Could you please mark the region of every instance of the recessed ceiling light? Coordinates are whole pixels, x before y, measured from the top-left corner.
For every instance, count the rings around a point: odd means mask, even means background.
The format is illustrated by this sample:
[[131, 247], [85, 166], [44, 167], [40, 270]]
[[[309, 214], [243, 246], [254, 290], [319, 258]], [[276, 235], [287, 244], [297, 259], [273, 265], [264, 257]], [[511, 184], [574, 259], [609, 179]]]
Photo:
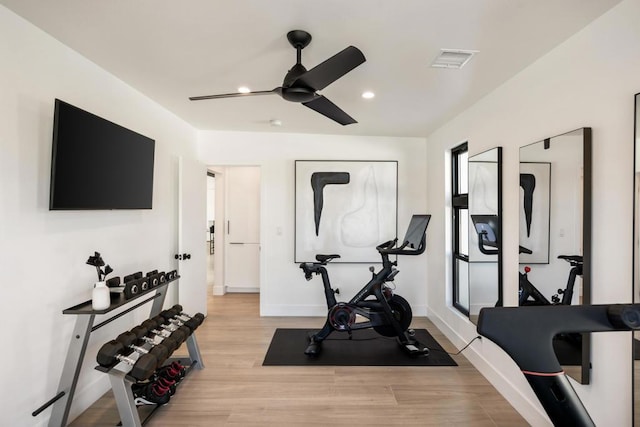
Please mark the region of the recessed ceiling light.
[[435, 59], [431, 65], [431, 67], [440, 68], [452, 68], [459, 69], [463, 67], [471, 59], [474, 54], [479, 52], [475, 50], [447, 49], [441, 49], [440, 53]]
[[238, 87], [238, 92], [241, 93], [250, 93], [251, 91], [248, 87], [244, 86], [240, 86], [242, 87]]
[[269, 123], [270, 123], [270, 125], [274, 127], [278, 127], [282, 126], [282, 121], [278, 119], [271, 119]]
[[373, 92], [369, 91], [366, 91], [362, 93], [362, 98], [367, 99], [371, 99], [375, 97], [375, 94]]

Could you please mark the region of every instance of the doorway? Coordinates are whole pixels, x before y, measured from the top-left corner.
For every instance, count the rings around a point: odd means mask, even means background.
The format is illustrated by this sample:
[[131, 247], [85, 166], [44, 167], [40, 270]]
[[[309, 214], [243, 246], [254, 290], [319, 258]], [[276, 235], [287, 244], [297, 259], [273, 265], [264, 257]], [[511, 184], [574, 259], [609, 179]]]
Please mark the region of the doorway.
[[231, 293], [260, 293], [260, 166], [209, 166], [209, 171], [215, 175], [214, 183], [214, 231], [213, 236], [214, 250], [212, 255], [213, 275], [213, 295], [220, 295]]

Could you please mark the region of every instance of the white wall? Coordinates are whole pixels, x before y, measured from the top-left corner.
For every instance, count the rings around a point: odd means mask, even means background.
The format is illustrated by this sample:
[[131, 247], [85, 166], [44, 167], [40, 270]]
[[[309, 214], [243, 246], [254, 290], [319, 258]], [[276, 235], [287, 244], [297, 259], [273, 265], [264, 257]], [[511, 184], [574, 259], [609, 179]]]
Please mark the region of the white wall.
[[[201, 161], [209, 165], [259, 165], [261, 169], [261, 298], [261, 314], [267, 316], [289, 315], [314, 316], [326, 316], [326, 304], [320, 278], [307, 283], [294, 260], [294, 160], [397, 160], [399, 177], [398, 201], [398, 233], [403, 235], [413, 213], [429, 213], [426, 204], [426, 150], [424, 140], [419, 138], [357, 137], [319, 135], [204, 131], [199, 134], [199, 151]], [[398, 257], [400, 274], [396, 277], [397, 292], [409, 301], [416, 315], [425, 315], [427, 296], [425, 281], [427, 255]], [[369, 279], [368, 264], [335, 264], [330, 267], [331, 282], [341, 289], [340, 297], [349, 300]], [[428, 240], [432, 230], [431, 225], [426, 235]]]
[[[637, 18], [640, 14], [640, 1], [628, 0], [617, 6], [428, 137], [428, 208], [433, 215], [428, 250], [429, 314], [458, 346], [471, 340], [476, 334], [475, 326], [450, 307], [451, 283], [449, 257], [451, 250], [447, 231], [449, 214], [447, 193], [449, 169], [445, 162], [448, 150], [462, 141], [468, 140], [470, 153], [478, 153], [495, 146], [503, 146], [504, 177], [503, 196], [504, 288], [506, 305], [517, 305], [518, 237], [518, 147], [584, 126], [593, 127], [593, 250], [592, 293], [593, 303], [629, 302], [631, 298], [631, 272], [633, 156], [633, 116], [634, 94], [640, 91], [640, 56], [638, 52], [640, 33]], [[593, 338], [592, 383], [586, 386], [574, 385], [597, 425], [631, 425], [631, 346], [629, 333], [598, 334]], [[533, 425], [544, 425], [546, 417], [531, 390], [513, 362], [490, 341], [484, 340], [465, 351], [466, 355], [497, 387]]]
[[[62, 310], [89, 299], [96, 276], [95, 269], [85, 264], [89, 255], [98, 250], [115, 271], [111, 275], [122, 275], [141, 270], [177, 268], [172, 255], [177, 248], [177, 156], [195, 157], [195, 132], [193, 128], [124, 83], [6, 9], [0, 6], [0, 141], [0, 266], [4, 320], [2, 362], [4, 368], [0, 398], [4, 410], [0, 412], [0, 426], [46, 425], [51, 408], [33, 419], [31, 412], [55, 395], [75, 320], [75, 316], [63, 315]], [[54, 97], [56, 97], [155, 139], [155, 163], [153, 209], [126, 211], [48, 211]], [[105, 375], [95, 370], [95, 355], [99, 346], [131, 327], [148, 313], [149, 306], [124, 316], [92, 334], [72, 410], [72, 417], [82, 411], [110, 387]], [[198, 226], [204, 224], [205, 212]]]

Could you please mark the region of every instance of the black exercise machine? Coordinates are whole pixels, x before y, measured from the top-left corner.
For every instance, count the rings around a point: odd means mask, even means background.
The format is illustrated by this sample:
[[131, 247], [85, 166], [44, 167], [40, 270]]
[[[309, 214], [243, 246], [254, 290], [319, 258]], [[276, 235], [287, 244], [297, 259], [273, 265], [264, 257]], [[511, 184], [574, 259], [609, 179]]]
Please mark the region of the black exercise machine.
[[568, 262], [571, 266], [566, 287], [563, 289], [558, 289], [557, 294], [553, 295], [550, 302], [528, 279], [528, 274], [531, 270], [527, 265], [524, 269], [524, 273], [519, 273], [519, 305], [571, 305], [575, 283], [577, 276], [582, 276], [583, 272], [583, 257], [580, 255], [559, 255], [557, 259], [562, 259]]
[[483, 308], [480, 312], [477, 329], [478, 333], [492, 341], [504, 350], [517, 364], [537, 396], [552, 422], [556, 426], [596, 426], [571, 385], [560, 365], [551, 344], [554, 337], [559, 334], [616, 331], [627, 331], [640, 329], [640, 304], [616, 304], [614, 305], [596, 305], [574, 306], [569, 305]]
[[[395, 248], [398, 238], [380, 244], [376, 248], [382, 259], [382, 268], [378, 273], [374, 273], [374, 267], [369, 267], [373, 278], [348, 302], [337, 302], [335, 295], [340, 291], [332, 288], [326, 266], [331, 260], [340, 258], [340, 255], [316, 255], [317, 262], [300, 264], [306, 279], [311, 280], [313, 274], [320, 275], [323, 282], [328, 311], [327, 319], [322, 330], [310, 336], [310, 341], [304, 353], [313, 357], [321, 352], [321, 343], [334, 331], [347, 332], [350, 339], [353, 330], [372, 328], [382, 336], [397, 338], [402, 348], [412, 355], [427, 355], [429, 350], [415, 339], [414, 331], [409, 328], [412, 318], [412, 311], [408, 302], [385, 284], [392, 281], [399, 272], [396, 261], [389, 261], [389, 255], [420, 255], [426, 250], [426, 231], [431, 215], [413, 215], [401, 245]], [[358, 317], [366, 320], [359, 322]]]
[[[532, 270], [527, 266], [524, 267], [524, 273], [519, 273], [519, 306], [536, 305], [570, 305], [572, 300], [576, 278], [583, 275], [583, 257], [580, 255], [559, 255], [557, 259], [562, 259], [568, 262], [571, 267], [566, 287], [563, 289], [558, 289], [557, 294], [553, 295], [550, 302], [529, 280], [527, 274]], [[498, 254], [500, 242], [500, 238], [497, 215], [470, 215], [478, 237], [478, 248], [481, 253], [488, 255]], [[520, 253], [526, 253], [531, 254], [533, 251], [521, 246], [519, 248]], [[502, 306], [500, 300], [495, 306]]]

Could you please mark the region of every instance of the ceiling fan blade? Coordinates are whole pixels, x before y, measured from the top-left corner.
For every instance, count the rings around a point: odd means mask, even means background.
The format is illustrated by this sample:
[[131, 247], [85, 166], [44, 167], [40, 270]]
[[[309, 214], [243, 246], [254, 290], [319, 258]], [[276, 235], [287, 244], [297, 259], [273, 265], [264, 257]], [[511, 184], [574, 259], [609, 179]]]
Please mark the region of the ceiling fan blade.
[[275, 89], [267, 91], [254, 91], [246, 93], [233, 93], [223, 94], [209, 95], [201, 96], [189, 97], [189, 100], [194, 101], [201, 100], [216, 99], [238, 97], [250, 96], [261, 95], [266, 95], [275, 94], [282, 95], [282, 88], [280, 87], [275, 88]]
[[366, 61], [366, 59], [361, 51], [357, 48], [353, 46], [349, 46], [340, 52], [311, 69], [297, 78], [291, 86], [303, 85], [316, 91], [321, 90], [344, 75], [352, 70]]
[[319, 96], [308, 102], [304, 102], [303, 105], [333, 120], [342, 125], [357, 123], [357, 121], [355, 120], [325, 97], [323, 96]]

